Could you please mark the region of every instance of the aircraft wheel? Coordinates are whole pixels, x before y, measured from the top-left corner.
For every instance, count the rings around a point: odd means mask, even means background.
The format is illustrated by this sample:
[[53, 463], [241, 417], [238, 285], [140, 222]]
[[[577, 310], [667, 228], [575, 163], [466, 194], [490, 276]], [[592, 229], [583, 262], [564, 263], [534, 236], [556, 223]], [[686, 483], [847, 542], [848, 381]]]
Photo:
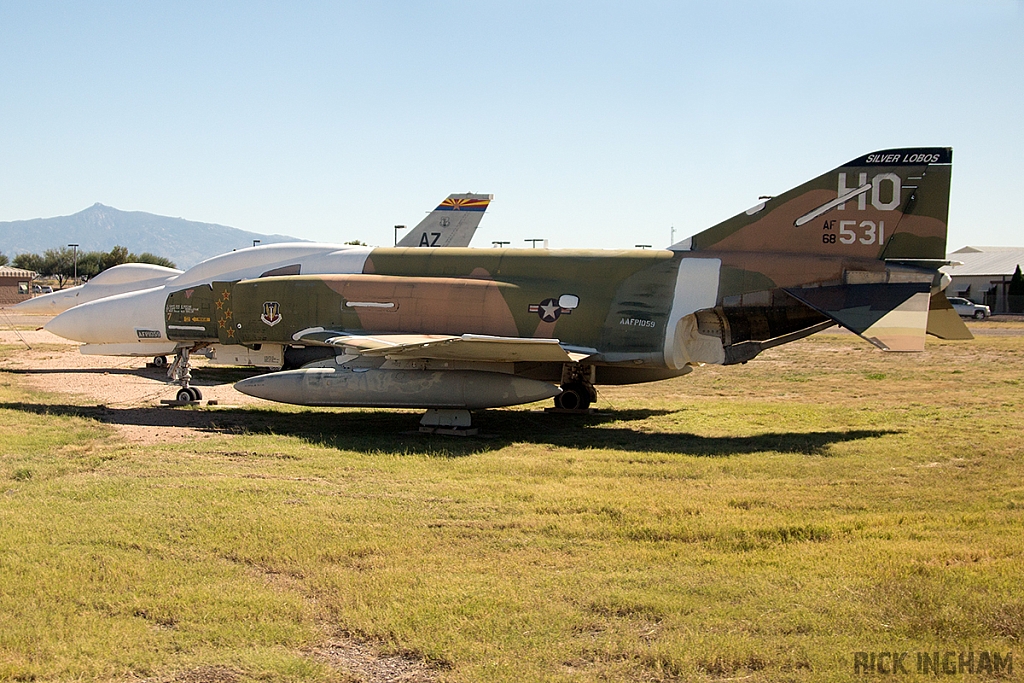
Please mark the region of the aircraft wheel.
[[177, 393], [176, 397], [177, 401], [182, 402], [189, 402], [195, 400], [192, 392], [190, 388], [181, 388]]
[[189, 387], [189, 391], [193, 394], [194, 399], [192, 400], [201, 401], [203, 397], [202, 392], [196, 387]]
[[153, 360], [153, 365], [158, 368], [163, 368], [167, 366], [167, 358], [164, 356], [156, 356]]
[[554, 399], [555, 405], [558, 408], [568, 410], [584, 410], [588, 408], [591, 402], [591, 393], [585, 385], [573, 383], [562, 386], [562, 393]]

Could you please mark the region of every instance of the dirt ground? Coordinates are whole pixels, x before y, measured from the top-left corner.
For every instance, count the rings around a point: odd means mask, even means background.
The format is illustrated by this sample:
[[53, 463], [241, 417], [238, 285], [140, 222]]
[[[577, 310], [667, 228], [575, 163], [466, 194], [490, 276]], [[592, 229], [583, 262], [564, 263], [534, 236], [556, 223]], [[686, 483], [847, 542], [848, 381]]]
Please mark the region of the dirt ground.
[[[0, 344], [22, 346], [23, 350], [8, 358], [0, 360], [0, 368], [22, 375], [33, 388], [48, 392], [73, 395], [111, 407], [151, 406], [163, 399], [173, 399], [178, 386], [169, 384], [166, 370], [153, 367], [151, 358], [136, 358], [81, 355], [78, 344], [41, 331], [0, 331]], [[210, 365], [204, 357], [193, 358], [193, 384], [202, 390], [204, 404], [211, 400], [220, 405], [273, 404], [237, 392], [232, 385], [241, 378], [259, 372]]]
[[[8, 312], [0, 317], [0, 344], [14, 346], [20, 350], [0, 360], [0, 369], [21, 376], [29, 387], [48, 393], [68, 395], [77, 403], [92, 403], [118, 412], [118, 419], [112, 422], [130, 442], [155, 443], [170, 438], [208, 438], [217, 433], [205, 428], [210, 420], [190, 411], [167, 407], [164, 420], [153, 420], [153, 408], [161, 406], [161, 399], [174, 399], [178, 387], [168, 383], [166, 370], [153, 367], [151, 358], [137, 358], [83, 355], [78, 350], [79, 345], [38, 328], [50, 318], [41, 316], [19, 316]], [[242, 378], [261, 372], [253, 369], [228, 368], [209, 364], [205, 357], [194, 358], [193, 384], [204, 394], [202, 403], [230, 407], [275, 404], [242, 394], [233, 388], [233, 384]]]

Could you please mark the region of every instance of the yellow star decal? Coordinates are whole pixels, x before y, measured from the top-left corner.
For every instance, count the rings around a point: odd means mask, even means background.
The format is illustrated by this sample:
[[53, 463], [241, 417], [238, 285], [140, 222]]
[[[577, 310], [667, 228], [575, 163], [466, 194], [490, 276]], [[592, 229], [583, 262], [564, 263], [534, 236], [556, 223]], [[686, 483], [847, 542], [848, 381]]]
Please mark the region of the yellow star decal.
[[215, 305], [217, 309], [222, 309], [223, 307], [223, 303], [225, 303], [221, 300], [219, 300], [215, 302]]
[[222, 300], [226, 300], [230, 299], [230, 291], [225, 289], [222, 293]]
[[225, 328], [225, 320], [223, 319], [218, 319], [218, 322], [219, 328]]
[[227, 331], [227, 337], [231, 338], [234, 337], [234, 329], [232, 328], [228, 328]]
[[224, 311], [224, 318], [229, 321], [232, 317], [232, 312], [230, 309]]

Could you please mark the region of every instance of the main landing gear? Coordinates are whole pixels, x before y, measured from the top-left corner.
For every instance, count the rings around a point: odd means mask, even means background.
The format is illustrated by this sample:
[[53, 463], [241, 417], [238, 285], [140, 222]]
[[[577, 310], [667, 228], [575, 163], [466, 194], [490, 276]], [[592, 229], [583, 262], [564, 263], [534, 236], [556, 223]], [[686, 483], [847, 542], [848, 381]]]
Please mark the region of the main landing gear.
[[177, 392], [176, 399], [178, 401], [184, 403], [202, 400], [202, 393], [197, 387], [183, 387]]
[[[190, 386], [192, 367], [190, 357], [192, 349], [185, 347], [176, 351], [176, 358], [169, 368], [167, 374], [172, 383], [178, 384], [182, 387], [177, 391], [176, 400], [183, 403], [201, 401], [203, 397], [201, 391], [196, 387]], [[155, 364], [157, 359], [154, 359]]]
[[575, 411], [585, 411], [597, 398], [597, 392], [594, 383], [596, 371], [596, 366], [584, 366], [577, 363], [563, 365], [561, 389], [562, 393], [554, 398], [555, 408], [560, 410]]

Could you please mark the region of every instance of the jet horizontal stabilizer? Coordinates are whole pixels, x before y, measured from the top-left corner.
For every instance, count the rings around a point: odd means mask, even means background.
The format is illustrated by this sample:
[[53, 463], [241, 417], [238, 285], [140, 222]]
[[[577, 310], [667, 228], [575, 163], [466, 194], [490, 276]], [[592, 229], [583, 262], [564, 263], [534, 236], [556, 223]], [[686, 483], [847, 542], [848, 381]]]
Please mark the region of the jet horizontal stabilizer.
[[950, 303], [944, 292], [938, 291], [930, 298], [927, 325], [927, 333], [944, 340], [970, 340], [975, 338]]
[[892, 351], [923, 351], [927, 319], [930, 285], [922, 282], [898, 283], [857, 284], [806, 288], [794, 288], [785, 290], [791, 295], [882, 349]]

